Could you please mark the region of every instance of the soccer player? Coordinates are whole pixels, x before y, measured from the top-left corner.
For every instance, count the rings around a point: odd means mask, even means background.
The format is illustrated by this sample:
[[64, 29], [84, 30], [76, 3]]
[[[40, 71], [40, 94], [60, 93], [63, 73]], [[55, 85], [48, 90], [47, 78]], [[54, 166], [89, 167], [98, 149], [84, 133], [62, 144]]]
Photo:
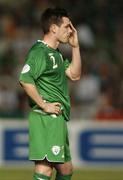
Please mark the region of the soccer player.
[[[66, 10], [58, 8], [48, 8], [43, 12], [41, 20], [42, 28], [44, 35], [42, 40], [38, 40], [32, 47], [27, 55], [25, 64], [20, 75], [20, 82], [25, 91], [29, 97], [30, 101], [31, 111], [29, 115], [29, 159], [35, 162], [35, 169], [34, 173], [33, 180], [48, 180], [51, 178], [53, 169], [54, 167], [56, 170], [56, 180], [70, 180], [72, 175], [72, 165], [69, 144], [67, 126], [67, 121], [69, 120], [70, 112], [70, 100], [68, 90], [68, 86], [67, 82], [68, 78], [74, 81], [79, 80], [81, 75], [81, 62], [79, 46], [77, 32], [72, 23], [66, 11]], [[72, 58], [71, 62], [64, 58], [58, 48], [60, 43], [67, 43], [71, 46], [72, 52]]]

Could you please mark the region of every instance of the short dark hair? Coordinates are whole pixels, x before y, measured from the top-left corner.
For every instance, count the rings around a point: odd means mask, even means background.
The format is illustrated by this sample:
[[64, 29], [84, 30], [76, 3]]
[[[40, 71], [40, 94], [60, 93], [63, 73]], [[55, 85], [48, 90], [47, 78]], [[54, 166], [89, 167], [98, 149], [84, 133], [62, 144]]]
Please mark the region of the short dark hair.
[[42, 14], [41, 19], [41, 23], [42, 29], [45, 35], [46, 34], [50, 31], [49, 30], [51, 25], [54, 24], [59, 25], [59, 27], [62, 22], [62, 17], [68, 17], [69, 19], [69, 16], [66, 10], [61, 8], [47, 8]]

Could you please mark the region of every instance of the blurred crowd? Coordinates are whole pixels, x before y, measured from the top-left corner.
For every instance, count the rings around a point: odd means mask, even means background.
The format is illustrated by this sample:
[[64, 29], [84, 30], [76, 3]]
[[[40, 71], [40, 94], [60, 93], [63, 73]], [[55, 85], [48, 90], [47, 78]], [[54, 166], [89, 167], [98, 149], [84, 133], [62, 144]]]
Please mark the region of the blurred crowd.
[[[24, 63], [25, 56], [29, 49], [36, 40], [42, 38], [42, 33], [40, 25], [40, 17], [43, 10], [48, 7], [58, 6], [63, 7], [69, 11], [73, 23], [76, 27], [78, 31], [82, 60], [82, 75], [81, 80], [75, 83], [69, 82], [71, 101], [72, 106], [71, 115], [72, 119], [76, 119], [119, 120], [123, 119], [123, 65], [123, 20], [122, 22], [123, 14], [123, 4], [122, 0], [68, 0], [67, 1], [61, 0], [21, 0], [20, 2], [14, 1], [0, 1], [0, 117], [19, 118], [23, 118], [27, 117], [28, 108], [26, 95], [19, 84], [18, 79], [20, 72]], [[60, 48], [65, 56], [70, 57], [71, 51], [69, 46], [62, 45]]]

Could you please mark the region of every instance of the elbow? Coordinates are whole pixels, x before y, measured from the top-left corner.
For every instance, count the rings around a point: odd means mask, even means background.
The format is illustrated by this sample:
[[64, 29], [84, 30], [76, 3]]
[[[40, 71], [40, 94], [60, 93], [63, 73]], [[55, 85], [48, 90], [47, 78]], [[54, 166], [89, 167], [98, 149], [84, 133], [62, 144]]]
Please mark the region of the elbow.
[[76, 81], [80, 80], [81, 76], [81, 71], [78, 70], [78, 72], [74, 71], [76, 72], [73, 71], [69, 68], [67, 72], [67, 76], [68, 76], [70, 80], [75, 81]]
[[19, 80], [19, 84], [23, 87], [24, 86], [24, 82], [20, 81]]
[[79, 81], [81, 77], [81, 75], [77, 75], [79, 76], [74, 77], [76, 76], [71, 77], [70, 79], [73, 81]]
[[23, 89], [25, 89], [27, 86], [27, 84], [22, 81], [19, 81], [20, 84]]

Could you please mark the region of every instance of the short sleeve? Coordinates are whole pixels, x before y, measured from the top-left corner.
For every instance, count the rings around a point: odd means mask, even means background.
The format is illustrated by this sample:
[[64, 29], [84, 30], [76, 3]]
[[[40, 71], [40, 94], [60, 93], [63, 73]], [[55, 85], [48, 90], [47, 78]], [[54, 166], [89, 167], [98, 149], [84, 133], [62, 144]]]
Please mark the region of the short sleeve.
[[35, 82], [42, 73], [44, 72], [46, 64], [44, 51], [42, 51], [42, 48], [40, 48], [36, 49], [30, 50], [26, 58], [25, 64], [21, 72], [19, 80], [20, 81], [27, 83], [35, 84]]
[[65, 70], [69, 67], [70, 63], [70, 62], [67, 58], [66, 60], [65, 58], [64, 63]]

